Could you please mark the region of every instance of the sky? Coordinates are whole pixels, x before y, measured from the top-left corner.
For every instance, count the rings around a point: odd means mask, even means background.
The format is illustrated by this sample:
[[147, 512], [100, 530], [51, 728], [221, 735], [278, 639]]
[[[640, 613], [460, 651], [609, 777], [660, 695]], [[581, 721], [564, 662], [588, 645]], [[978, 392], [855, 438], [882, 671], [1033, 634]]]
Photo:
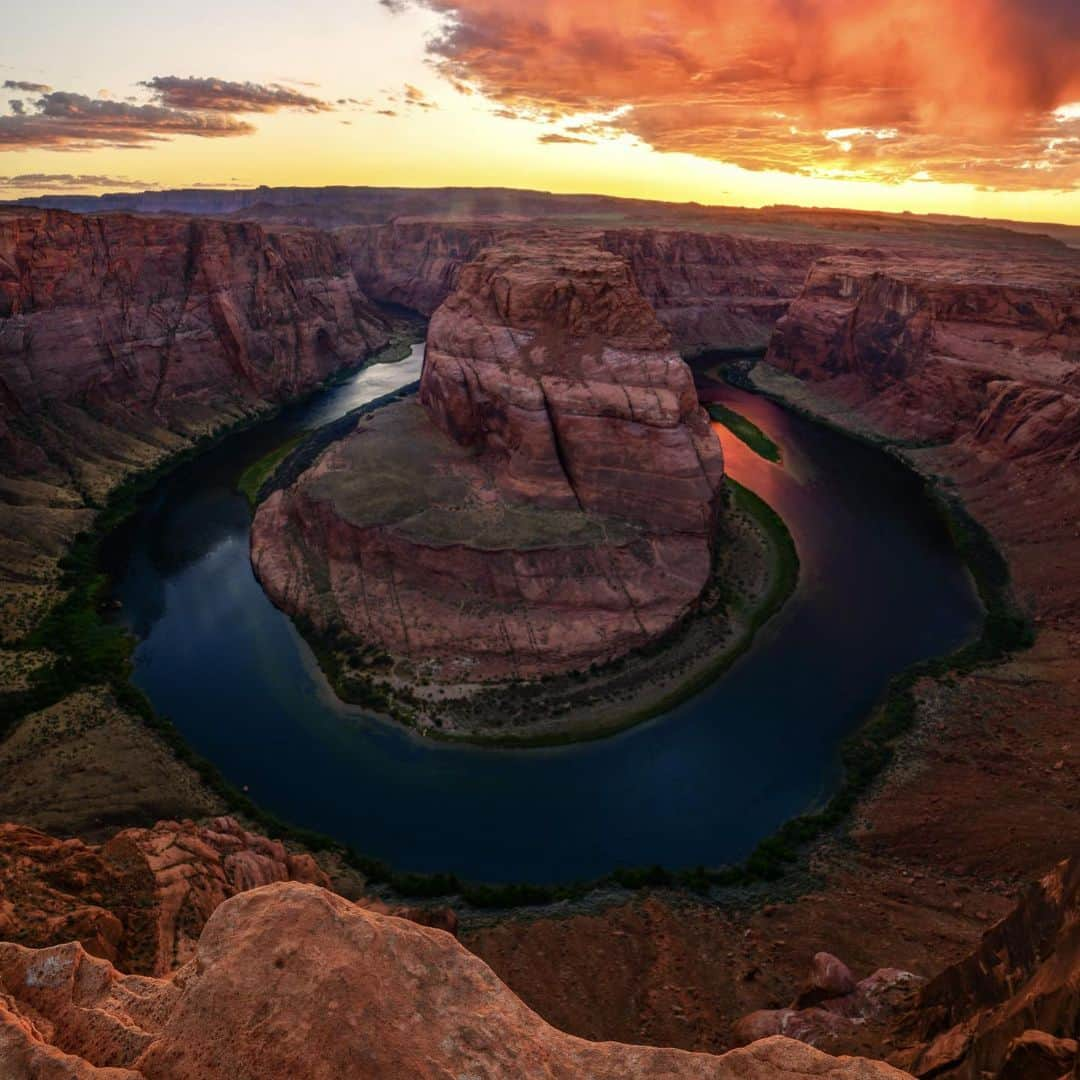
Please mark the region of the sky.
[[746, 206], [779, 203], [1080, 223], [1080, 0], [324, 0], [316, 6], [270, 0], [177, 0], [168, 6], [119, 0], [38, 0], [6, 12], [0, 50], [0, 196], [201, 186], [313, 185], [504, 186]]

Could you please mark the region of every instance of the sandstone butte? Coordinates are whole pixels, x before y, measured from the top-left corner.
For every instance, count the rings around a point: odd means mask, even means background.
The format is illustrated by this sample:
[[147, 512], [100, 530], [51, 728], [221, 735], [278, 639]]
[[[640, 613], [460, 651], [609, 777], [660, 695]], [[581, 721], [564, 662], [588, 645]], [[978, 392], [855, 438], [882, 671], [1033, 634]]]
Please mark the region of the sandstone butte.
[[166, 979], [123, 974], [74, 943], [38, 950], [0, 943], [0, 1068], [6, 1080], [222, 1080], [256, 1076], [263, 1080], [328, 1080], [346, 1077], [413, 1078], [531, 1078], [613, 1080], [668, 1078], [881, 1080], [908, 1075], [884, 1063], [829, 1055], [793, 1040], [776, 1037], [719, 1056], [574, 1038], [551, 1027], [516, 998], [487, 967], [445, 932], [365, 910], [318, 886], [281, 882], [243, 893], [221, 903], [206, 923], [191, 960]]
[[[628, 261], [636, 284], [684, 355], [721, 345], [735, 349], [764, 348], [775, 324], [799, 291], [811, 264], [830, 249], [820, 242], [796, 242], [672, 228], [595, 230], [581, 227], [577, 235]], [[403, 305], [429, 316], [455, 290], [463, 267], [487, 248], [506, 242], [546, 242], [551, 230], [530, 226], [464, 221], [400, 220], [387, 224], [342, 227], [333, 234], [364, 292], [375, 299]]]
[[692, 376], [636, 285], [625, 259], [572, 236], [552, 234], [502, 242], [462, 268], [456, 289], [432, 315], [419, 397], [380, 409], [322, 452], [297, 479], [269, 495], [256, 512], [251, 539], [253, 565], [267, 593], [282, 608], [332, 638], [340, 633], [408, 661], [437, 681], [464, 682], [493, 677], [531, 677], [606, 661], [662, 636], [690, 612], [708, 579], [723, 470], [722, 452], [697, 399]]

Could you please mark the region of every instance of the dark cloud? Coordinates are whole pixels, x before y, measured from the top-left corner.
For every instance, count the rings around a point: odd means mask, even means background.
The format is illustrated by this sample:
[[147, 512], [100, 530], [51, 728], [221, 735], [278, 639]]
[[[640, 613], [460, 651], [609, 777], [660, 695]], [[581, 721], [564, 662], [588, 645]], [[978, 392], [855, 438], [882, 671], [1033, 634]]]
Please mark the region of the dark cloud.
[[47, 93], [51, 91], [52, 87], [45, 84], [10, 79], [3, 82], [3, 89], [27, 93]]
[[334, 107], [327, 102], [278, 83], [262, 84], [247, 82], [235, 82], [209, 77], [204, 78], [168, 76], [157, 76], [140, 84], [151, 90], [157, 101], [167, 107], [185, 110], [231, 113], [268, 113], [284, 110], [296, 110], [312, 112], [328, 111]]
[[158, 186], [150, 181], [131, 180], [129, 178], [90, 174], [26, 173], [12, 176], [0, 176], [0, 189], [14, 189], [35, 192], [94, 188], [99, 189], [135, 188], [142, 190]]
[[556, 133], [546, 133], [538, 136], [538, 141], [543, 144], [572, 144], [595, 145], [593, 140]]
[[380, 115], [390, 117], [394, 117], [398, 115], [396, 111], [392, 109], [381, 109], [377, 111], [377, 115]]
[[80, 94], [55, 91], [41, 96], [20, 112], [0, 116], [0, 150], [36, 147], [66, 150], [86, 150], [103, 146], [124, 147], [142, 147], [183, 135], [211, 138], [230, 137], [251, 134], [256, 130], [251, 124], [233, 116], [191, 112], [153, 104], [140, 104], [91, 98]]

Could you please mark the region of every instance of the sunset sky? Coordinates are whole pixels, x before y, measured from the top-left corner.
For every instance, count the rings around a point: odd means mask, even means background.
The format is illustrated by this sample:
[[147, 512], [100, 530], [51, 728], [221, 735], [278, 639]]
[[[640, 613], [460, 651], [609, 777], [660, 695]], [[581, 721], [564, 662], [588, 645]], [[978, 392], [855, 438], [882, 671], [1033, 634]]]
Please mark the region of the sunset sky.
[[327, 0], [312, 6], [273, 0], [190, 0], [164, 5], [113, 0], [39, 0], [4, 13], [0, 54], [0, 197], [161, 187], [354, 184], [418, 186], [496, 185], [753, 206], [777, 203], [954, 213], [1080, 223], [1080, 0], [496, 0]]

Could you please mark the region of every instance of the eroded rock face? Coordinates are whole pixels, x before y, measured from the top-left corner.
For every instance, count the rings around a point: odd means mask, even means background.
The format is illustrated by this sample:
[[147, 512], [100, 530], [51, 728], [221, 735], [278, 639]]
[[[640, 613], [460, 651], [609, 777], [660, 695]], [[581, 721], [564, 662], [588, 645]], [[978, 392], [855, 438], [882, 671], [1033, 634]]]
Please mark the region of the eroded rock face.
[[46, 575], [67, 540], [92, 517], [82, 497], [102, 498], [120, 478], [188, 445], [196, 436], [313, 386], [346, 363], [355, 363], [387, 340], [386, 323], [359, 290], [329, 236], [301, 228], [270, 231], [251, 223], [112, 215], [84, 217], [60, 211], [0, 211], [0, 487], [5, 493], [5, 518], [0, 534], [0, 564], [19, 580]]
[[897, 1041], [911, 1044], [896, 1059], [918, 1076], [946, 1077], [957, 1080], [979, 1080], [986, 1075], [1029, 1075], [1018, 1071], [1024, 1061], [1062, 1063], [1061, 1075], [1075, 1056], [1074, 1037], [1080, 1017], [1080, 858], [1064, 861], [1028, 892], [1014, 910], [985, 934], [978, 948], [963, 960], [939, 973], [921, 990], [911, 1010], [898, 1027]]
[[723, 464], [719, 446], [700, 407], [689, 370], [671, 348], [670, 339], [632, 279], [625, 261], [586, 244], [506, 242], [464, 268], [457, 290], [432, 317], [419, 399], [436, 425], [457, 444], [475, 449], [498, 463], [498, 484], [509, 495], [542, 506], [612, 515], [660, 532], [711, 533]]
[[1080, 441], [1080, 256], [1026, 264], [1002, 258], [913, 258], [834, 256], [816, 262], [800, 295], [777, 325], [766, 362], [803, 379], [826, 385], [829, 396], [858, 410], [873, 427], [907, 440], [942, 442], [962, 440], [972, 449], [999, 459], [1041, 454], [1074, 453]]
[[15, 940], [34, 946], [76, 940], [90, 952], [132, 971], [163, 975], [190, 959], [203, 924], [225, 899], [249, 889], [286, 879], [327, 886], [330, 881], [310, 855], [289, 852], [281, 843], [243, 829], [233, 818], [219, 817], [206, 824], [160, 821], [152, 829], [127, 828], [102, 845], [91, 845], [77, 839], [59, 840], [39, 831], [12, 824], [0, 825], [0, 940]]
[[258, 510], [252, 530], [252, 564], [274, 602], [328, 634], [343, 633], [418, 665], [435, 680], [455, 682], [560, 671], [614, 658], [665, 633], [692, 609], [710, 573], [712, 536], [724, 468], [720, 448], [696, 399], [692, 378], [635, 285], [625, 261], [582, 241], [553, 237], [500, 244], [463, 270], [457, 291], [432, 317], [419, 402], [405, 401], [380, 410], [330, 447], [288, 488], [273, 493]]
[[552, 1078], [606, 1080], [644, 1077], [770, 1080], [775, 1077], [880, 1080], [907, 1075], [881, 1062], [831, 1057], [794, 1041], [774, 1037], [722, 1056], [578, 1039], [550, 1027], [518, 1000], [485, 965], [443, 932], [365, 911], [320, 887], [280, 883], [244, 893], [222, 904], [204, 927], [195, 958], [169, 981], [122, 975], [73, 944], [38, 951], [0, 944], [0, 1069], [9, 1080], [211, 1080], [256, 1075], [265, 1080], [306, 1077]]
[[[826, 250], [823, 245], [758, 239], [716, 232], [702, 233], [658, 228], [595, 230], [579, 227], [573, 234], [627, 260], [639, 288], [681, 352], [713, 348], [764, 348], [776, 322], [799, 291], [812, 262]], [[456, 289], [463, 267], [491, 245], [538, 234], [535, 225], [420, 220], [340, 229], [334, 234], [349, 260], [361, 288], [372, 297], [431, 314]]]
[[605, 231], [600, 242], [606, 249], [627, 258], [640, 289], [682, 353], [716, 349], [758, 349], [767, 346], [776, 323], [800, 291], [811, 264], [827, 249], [816, 244], [765, 240], [723, 233], [701, 233], [647, 229], [625, 229]]

